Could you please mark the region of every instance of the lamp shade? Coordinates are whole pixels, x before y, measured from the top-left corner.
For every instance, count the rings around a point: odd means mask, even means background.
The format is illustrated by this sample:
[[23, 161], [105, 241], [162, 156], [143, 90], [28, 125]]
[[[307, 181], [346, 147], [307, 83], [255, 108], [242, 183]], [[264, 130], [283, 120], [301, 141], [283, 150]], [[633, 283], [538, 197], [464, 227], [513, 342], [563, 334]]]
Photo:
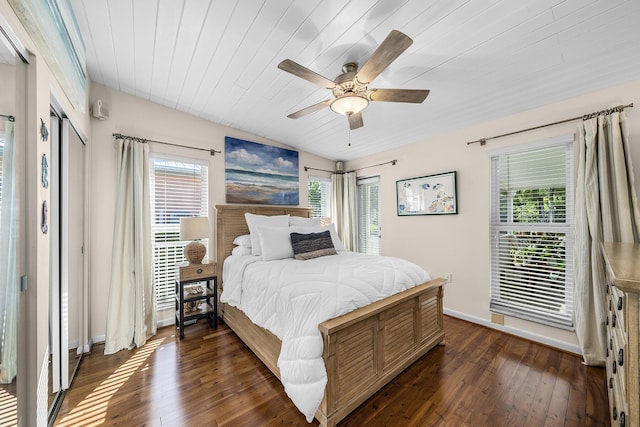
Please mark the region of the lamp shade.
[[180, 240], [184, 241], [189, 240], [197, 240], [207, 238], [209, 237], [209, 222], [207, 217], [190, 217], [186, 218], [180, 218]]
[[355, 114], [361, 111], [368, 106], [369, 101], [365, 98], [361, 96], [355, 95], [345, 95], [335, 99], [330, 105], [331, 110], [335, 112], [340, 114], [345, 115]]
[[185, 257], [189, 262], [191, 264], [201, 264], [206, 252], [206, 246], [197, 240], [209, 237], [209, 223], [207, 217], [189, 217], [189, 218], [180, 218], [180, 241], [191, 240], [193, 241], [185, 246], [184, 253]]

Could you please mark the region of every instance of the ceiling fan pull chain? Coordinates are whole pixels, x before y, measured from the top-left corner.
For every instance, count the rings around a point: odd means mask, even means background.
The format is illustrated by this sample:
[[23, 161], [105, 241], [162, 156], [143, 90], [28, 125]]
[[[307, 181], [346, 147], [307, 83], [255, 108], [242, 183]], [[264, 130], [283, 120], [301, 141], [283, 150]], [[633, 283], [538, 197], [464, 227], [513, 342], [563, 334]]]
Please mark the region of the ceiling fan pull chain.
[[351, 128], [349, 128], [348, 135], [348, 145], [350, 148], [351, 144]]

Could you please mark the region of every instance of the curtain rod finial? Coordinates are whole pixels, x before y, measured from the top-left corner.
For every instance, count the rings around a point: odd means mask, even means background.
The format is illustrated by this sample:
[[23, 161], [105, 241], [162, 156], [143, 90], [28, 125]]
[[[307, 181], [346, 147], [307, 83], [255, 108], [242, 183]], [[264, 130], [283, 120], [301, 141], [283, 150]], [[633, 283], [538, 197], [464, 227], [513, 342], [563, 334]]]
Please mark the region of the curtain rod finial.
[[392, 165], [396, 165], [397, 161], [398, 160], [392, 160], [391, 163]]

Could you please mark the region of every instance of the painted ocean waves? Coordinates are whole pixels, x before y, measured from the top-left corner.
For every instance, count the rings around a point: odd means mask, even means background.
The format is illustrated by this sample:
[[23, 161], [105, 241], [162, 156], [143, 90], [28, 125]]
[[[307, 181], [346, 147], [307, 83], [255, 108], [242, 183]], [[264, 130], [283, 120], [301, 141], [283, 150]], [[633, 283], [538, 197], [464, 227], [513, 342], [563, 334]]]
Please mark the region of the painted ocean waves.
[[298, 152], [277, 147], [252, 142], [225, 136], [225, 175], [226, 203], [290, 205], [299, 205], [299, 199]]
[[249, 203], [264, 204], [297, 205], [299, 202], [299, 185], [297, 176], [291, 176], [270, 174], [243, 170], [238, 170], [226, 168], [225, 172], [226, 188], [226, 201], [229, 203]]

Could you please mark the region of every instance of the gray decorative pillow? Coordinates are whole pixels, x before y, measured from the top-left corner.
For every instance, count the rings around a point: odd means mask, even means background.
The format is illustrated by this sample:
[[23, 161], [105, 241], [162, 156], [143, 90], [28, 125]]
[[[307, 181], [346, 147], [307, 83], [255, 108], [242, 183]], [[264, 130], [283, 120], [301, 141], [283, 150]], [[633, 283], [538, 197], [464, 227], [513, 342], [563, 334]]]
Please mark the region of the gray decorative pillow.
[[336, 255], [337, 253], [334, 247], [329, 230], [326, 231], [306, 234], [296, 233], [295, 232], [290, 234], [293, 251], [295, 260], [305, 260], [330, 255]]

